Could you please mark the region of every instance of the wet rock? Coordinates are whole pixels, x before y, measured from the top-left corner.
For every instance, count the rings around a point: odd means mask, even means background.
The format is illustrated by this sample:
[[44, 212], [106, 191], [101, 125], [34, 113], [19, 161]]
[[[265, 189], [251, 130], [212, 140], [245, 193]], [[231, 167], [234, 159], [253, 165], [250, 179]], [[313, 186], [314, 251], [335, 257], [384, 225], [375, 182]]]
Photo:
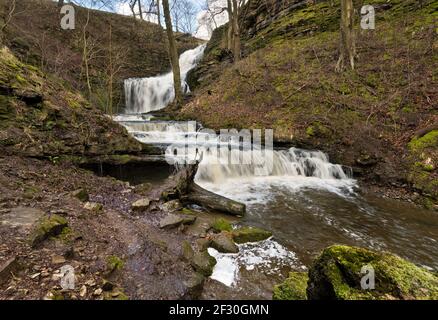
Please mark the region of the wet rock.
[[200, 251], [202, 251], [207, 250], [210, 245], [211, 241], [211, 239], [207, 238], [199, 238], [201, 239], [197, 239], [197, 246]]
[[[339, 245], [335, 245], [325, 249], [309, 270], [309, 280], [307, 290], [308, 299], [323, 300], [352, 300], [385, 299], [424, 299], [438, 299], [438, 277], [432, 273], [390, 253], [378, 252], [366, 249]], [[370, 275], [370, 267], [373, 267], [375, 283], [373, 290], [366, 290], [362, 288], [364, 276]]]
[[150, 203], [150, 199], [146, 198], [145, 198], [138, 200], [131, 205], [132, 209], [132, 210], [137, 211], [141, 211], [145, 210], [149, 207]]
[[168, 215], [160, 221], [160, 228], [165, 228], [169, 229], [178, 227], [179, 226], [183, 223], [184, 219], [182, 216], [171, 214]]
[[84, 209], [97, 213], [102, 212], [103, 210], [103, 205], [99, 203], [90, 202], [86, 202], [84, 206]]
[[86, 202], [89, 201], [89, 195], [85, 188], [81, 188], [77, 190], [76, 190], [71, 193], [72, 196], [78, 199], [82, 202]]
[[260, 241], [267, 239], [272, 236], [272, 233], [268, 231], [259, 228], [251, 227], [244, 227], [233, 231], [232, 234], [233, 240], [237, 243], [257, 242]]
[[20, 269], [20, 265], [16, 257], [10, 259], [5, 262], [0, 264], [0, 285], [2, 285], [8, 282], [11, 277], [13, 273]]
[[194, 255], [194, 251], [190, 243], [186, 240], [184, 240], [182, 244], [182, 254], [183, 258], [187, 261], [191, 261], [193, 259]]
[[172, 200], [168, 202], [167, 202], [162, 205], [162, 209], [167, 212], [174, 212], [179, 210], [183, 208], [183, 207], [180, 201], [178, 200]]
[[222, 253], [237, 253], [239, 252], [239, 248], [237, 246], [234, 242], [230, 233], [226, 232], [221, 232], [221, 233], [212, 237], [211, 241], [210, 246], [215, 249]]
[[165, 229], [170, 229], [179, 227], [180, 225], [193, 224], [197, 217], [191, 216], [177, 215], [173, 214], [169, 214], [164, 218], [160, 221], [160, 228]]
[[192, 267], [198, 272], [203, 275], [207, 277], [211, 275], [213, 271], [213, 269], [217, 262], [215, 258], [210, 255], [207, 251], [196, 252], [191, 262]]
[[202, 274], [195, 272], [185, 284], [187, 287], [187, 297], [185, 298], [192, 299], [199, 299], [202, 293], [206, 277]]
[[55, 237], [62, 233], [63, 229], [67, 227], [68, 223], [66, 219], [58, 215], [52, 215], [49, 217], [44, 217], [38, 221], [37, 225], [32, 232], [30, 236], [30, 241], [33, 248], [34, 248], [44, 241], [50, 237]]
[[307, 300], [306, 287], [307, 289], [308, 276], [307, 272], [291, 272], [288, 277], [284, 282], [280, 284], [275, 286], [273, 292], [273, 300]]

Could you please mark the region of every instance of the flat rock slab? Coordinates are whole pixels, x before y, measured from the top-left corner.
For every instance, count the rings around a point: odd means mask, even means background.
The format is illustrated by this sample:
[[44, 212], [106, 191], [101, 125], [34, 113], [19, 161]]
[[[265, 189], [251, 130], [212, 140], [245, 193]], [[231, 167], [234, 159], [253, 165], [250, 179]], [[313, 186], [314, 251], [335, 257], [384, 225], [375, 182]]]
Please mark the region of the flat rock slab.
[[140, 211], [145, 210], [149, 207], [150, 203], [151, 202], [149, 198], [144, 198], [139, 200], [138, 200], [132, 204], [132, 210], [136, 211]]
[[179, 226], [183, 224], [191, 224], [195, 222], [196, 218], [195, 216], [190, 216], [180, 215], [170, 214], [163, 218], [160, 222], [160, 228], [164, 229], [165, 228], [169, 229], [178, 227]]
[[27, 229], [31, 229], [34, 224], [41, 218], [43, 217], [45, 213], [38, 209], [27, 207], [17, 207], [12, 209], [7, 213], [0, 215], [0, 225], [4, 225], [9, 226], [14, 228]]

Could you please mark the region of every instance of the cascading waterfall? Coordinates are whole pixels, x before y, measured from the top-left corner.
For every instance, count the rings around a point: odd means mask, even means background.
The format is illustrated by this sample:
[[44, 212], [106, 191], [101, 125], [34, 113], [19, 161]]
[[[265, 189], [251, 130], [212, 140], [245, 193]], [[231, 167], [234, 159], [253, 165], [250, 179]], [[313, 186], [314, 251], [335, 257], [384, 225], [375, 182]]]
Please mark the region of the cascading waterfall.
[[[264, 164], [273, 170], [269, 175], [271, 177], [280, 177], [284, 176], [295, 177], [313, 177], [323, 179], [348, 179], [351, 177], [349, 172], [340, 165], [330, 163], [327, 157], [323, 152], [317, 151], [307, 151], [295, 148], [291, 148], [287, 150], [274, 151], [271, 157], [265, 157], [262, 153], [249, 150], [241, 150], [241, 157], [245, 157], [245, 153], [251, 153], [246, 156], [253, 158], [253, 163]], [[197, 182], [206, 183], [218, 184], [228, 179], [257, 177], [254, 172], [255, 164], [227, 164], [228, 159], [226, 155], [215, 159], [218, 155], [212, 151], [205, 153], [197, 173], [196, 178]]]
[[[144, 143], [167, 144], [187, 146], [186, 153], [182, 155], [195, 159], [196, 151], [203, 150], [203, 156], [196, 177], [196, 182], [203, 183], [220, 184], [228, 179], [256, 177], [255, 172], [255, 164], [263, 164], [272, 169], [268, 176], [275, 177], [312, 177], [322, 179], [330, 179], [347, 180], [351, 178], [351, 173], [347, 168], [337, 164], [330, 163], [327, 155], [320, 151], [310, 151], [294, 148], [287, 150], [272, 151], [272, 157], [267, 157], [261, 152], [254, 152], [254, 148], [250, 145], [245, 145], [241, 142], [233, 145], [229, 136], [213, 136], [203, 132], [198, 132], [196, 122], [159, 121], [133, 121], [128, 116], [127, 121], [121, 122], [133, 136]], [[218, 146], [232, 149], [239, 152], [218, 152]], [[168, 155], [173, 156], [173, 150], [167, 149]], [[252, 161], [242, 163], [241, 159], [251, 159]], [[208, 142], [201, 145], [199, 141]]]
[[[174, 100], [175, 96], [174, 88], [173, 71], [166, 74], [147, 78], [132, 78], [124, 81], [126, 104], [126, 113], [132, 114], [145, 113], [162, 109]], [[183, 92], [186, 93], [190, 92], [190, 89], [186, 82], [186, 78], [189, 71], [193, 69], [202, 58], [206, 45], [201, 45], [194, 49], [186, 51], [179, 58]]]

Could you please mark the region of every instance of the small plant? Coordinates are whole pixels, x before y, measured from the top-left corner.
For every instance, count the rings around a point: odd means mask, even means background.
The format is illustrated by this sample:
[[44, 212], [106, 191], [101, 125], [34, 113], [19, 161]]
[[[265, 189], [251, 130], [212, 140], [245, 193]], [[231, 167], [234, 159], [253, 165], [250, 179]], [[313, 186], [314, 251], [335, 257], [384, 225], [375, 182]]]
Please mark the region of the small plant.
[[107, 266], [109, 271], [110, 269], [110, 272], [123, 269], [124, 265], [124, 261], [120, 258], [118, 256], [112, 255], [107, 258]]

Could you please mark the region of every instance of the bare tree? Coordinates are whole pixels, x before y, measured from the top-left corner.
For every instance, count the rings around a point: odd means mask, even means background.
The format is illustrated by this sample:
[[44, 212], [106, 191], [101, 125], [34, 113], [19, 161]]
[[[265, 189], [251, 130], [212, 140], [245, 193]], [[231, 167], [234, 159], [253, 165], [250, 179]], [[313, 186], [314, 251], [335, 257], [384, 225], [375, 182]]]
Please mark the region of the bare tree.
[[169, 54], [173, 72], [174, 84], [175, 95], [175, 99], [177, 106], [181, 106], [182, 102], [181, 77], [180, 70], [178, 54], [176, 44], [175, 38], [173, 33], [171, 15], [169, 5], [169, 0], [162, 0], [164, 15], [166, 26], [166, 30], [168, 38], [169, 46]]
[[3, 42], [3, 38], [7, 28], [9, 24], [14, 16], [16, 9], [16, 0], [11, 0], [13, 1], [9, 1], [7, 5], [1, 4], [0, 13], [3, 17], [0, 17], [0, 46]]
[[356, 48], [355, 46], [354, 23], [354, 9], [352, 0], [341, 0], [341, 11], [340, 34], [340, 54], [339, 59], [336, 66], [336, 71], [340, 72], [348, 68], [354, 71], [355, 65]]

